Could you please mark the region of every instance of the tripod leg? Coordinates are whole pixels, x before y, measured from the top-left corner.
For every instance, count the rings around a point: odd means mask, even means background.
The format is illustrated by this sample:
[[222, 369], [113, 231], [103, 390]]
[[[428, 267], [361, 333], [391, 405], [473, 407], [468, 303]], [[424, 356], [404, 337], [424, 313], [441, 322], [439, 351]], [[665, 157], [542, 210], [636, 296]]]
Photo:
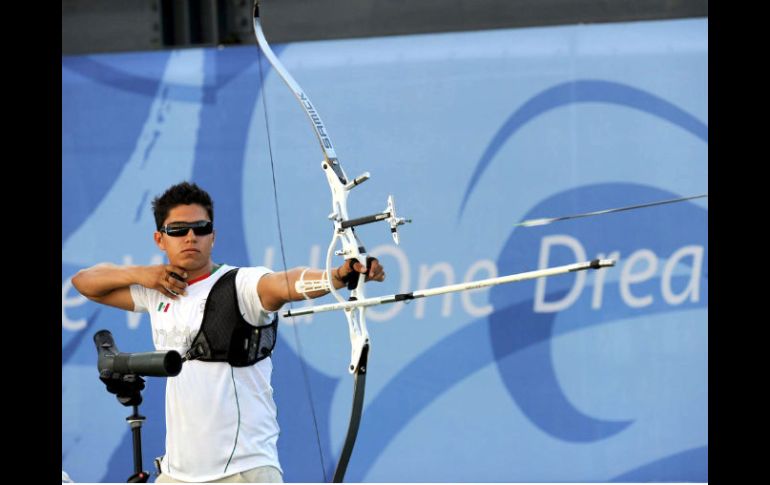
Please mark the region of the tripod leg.
[[143, 423], [146, 418], [138, 413], [138, 405], [133, 405], [133, 414], [126, 418], [132, 430], [134, 468], [134, 474], [126, 481], [129, 483], [146, 483], [149, 477], [149, 473], [142, 470], [141, 434], [141, 428]]

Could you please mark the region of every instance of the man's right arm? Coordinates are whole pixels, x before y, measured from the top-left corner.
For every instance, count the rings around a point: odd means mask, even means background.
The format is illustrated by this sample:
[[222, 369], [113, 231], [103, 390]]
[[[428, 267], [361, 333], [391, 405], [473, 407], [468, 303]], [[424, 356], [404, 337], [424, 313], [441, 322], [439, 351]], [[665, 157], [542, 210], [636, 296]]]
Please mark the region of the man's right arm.
[[109, 263], [102, 263], [79, 271], [72, 279], [73, 286], [84, 296], [92, 301], [134, 312], [135, 305], [130, 290], [131, 285], [136, 284], [159, 291], [170, 298], [175, 299], [179, 297], [169, 291], [169, 287], [179, 294], [184, 294], [187, 284], [174, 278], [168, 278], [169, 273], [173, 272], [186, 276], [183, 269], [169, 265], [133, 266], [119, 266]]

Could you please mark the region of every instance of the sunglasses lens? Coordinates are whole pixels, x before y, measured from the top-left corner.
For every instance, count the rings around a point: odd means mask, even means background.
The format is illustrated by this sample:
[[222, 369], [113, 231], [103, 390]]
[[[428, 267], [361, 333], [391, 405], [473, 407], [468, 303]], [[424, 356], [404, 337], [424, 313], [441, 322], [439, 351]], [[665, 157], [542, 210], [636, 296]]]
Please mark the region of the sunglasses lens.
[[199, 236], [204, 235], [208, 235], [212, 233], [213, 231], [213, 225], [212, 223], [207, 221], [206, 223], [201, 226], [194, 226], [193, 229], [194, 234]]
[[186, 235], [189, 231], [189, 227], [167, 227], [165, 231], [167, 235], [174, 237], [181, 237]]
[[168, 236], [175, 237], [182, 237], [187, 235], [190, 229], [193, 229], [194, 234], [199, 236], [212, 234], [213, 230], [213, 224], [209, 221], [199, 221], [194, 223], [184, 224], [179, 224], [172, 226], [166, 226], [162, 229]]

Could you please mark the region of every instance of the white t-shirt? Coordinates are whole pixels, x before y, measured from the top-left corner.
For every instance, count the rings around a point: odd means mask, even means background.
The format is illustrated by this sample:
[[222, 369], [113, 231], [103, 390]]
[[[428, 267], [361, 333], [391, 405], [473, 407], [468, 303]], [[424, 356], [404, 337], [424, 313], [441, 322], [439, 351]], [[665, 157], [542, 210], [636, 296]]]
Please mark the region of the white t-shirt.
[[[186, 361], [179, 375], [166, 379], [166, 453], [162, 462], [162, 472], [177, 480], [190, 481], [210, 481], [260, 466], [270, 465], [280, 469], [277, 452], [279, 429], [271, 382], [272, 360], [268, 357], [249, 367], [232, 367], [226, 362]], [[130, 286], [136, 312], [149, 312], [155, 348], [161, 351], [175, 350], [182, 355], [188, 350], [201, 325], [206, 299], [214, 283], [234, 267], [223, 264], [211, 275], [188, 286], [186, 295], [173, 301], [157, 291], [137, 285]], [[257, 282], [271, 270], [264, 267], [240, 268], [235, 280], [239, 307], [244, 319], [253, 325], [270, 323], [272, 315], [263, 308], [257, 294]]]

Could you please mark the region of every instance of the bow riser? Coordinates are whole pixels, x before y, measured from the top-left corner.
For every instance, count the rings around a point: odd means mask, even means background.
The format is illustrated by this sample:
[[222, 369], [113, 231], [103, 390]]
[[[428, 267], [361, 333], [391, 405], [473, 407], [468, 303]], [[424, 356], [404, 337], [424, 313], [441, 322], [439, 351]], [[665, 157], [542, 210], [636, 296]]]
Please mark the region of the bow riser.
[[[329, 249], [331, 253], [337, 239], [341, 241], [342, 249], [335, 254], [346, 259], [355, 259], [366, 268], [367, 256], [365, 248], [352, 227], [343, 228], [342, 224], [349, 219], [347, 208], [347, 200], [350, 190], [358, 185], [369, 177], [368, 172], [350, 183], [343, 183], [347, 178], [340, 166], [337, 172], [332, 165], [325, 161], [321, 163], [332, 193], [332, 213], [328, 216], [334, 223], [335, 236]], [[360, 364], [363, 348], [369, 344], [369, 337], [363, 308], [348, 310], [345, 314], [348, 324], [351, 343], [351, 361], [349, 367], [349, 373], [355, 373]], [[359, 273], [354, 286], [350, 285], [350, 295], [347, 301], [356, 301], [365, 299], [364, 283], [365, 279], [364, 273]], [[327, 276], [330, 288], [333, 288], [330, 271], [330, 253], [327, 258]], [[345, 301], [336, 291], [332, 291], [336, 299], [341, 303]]]

